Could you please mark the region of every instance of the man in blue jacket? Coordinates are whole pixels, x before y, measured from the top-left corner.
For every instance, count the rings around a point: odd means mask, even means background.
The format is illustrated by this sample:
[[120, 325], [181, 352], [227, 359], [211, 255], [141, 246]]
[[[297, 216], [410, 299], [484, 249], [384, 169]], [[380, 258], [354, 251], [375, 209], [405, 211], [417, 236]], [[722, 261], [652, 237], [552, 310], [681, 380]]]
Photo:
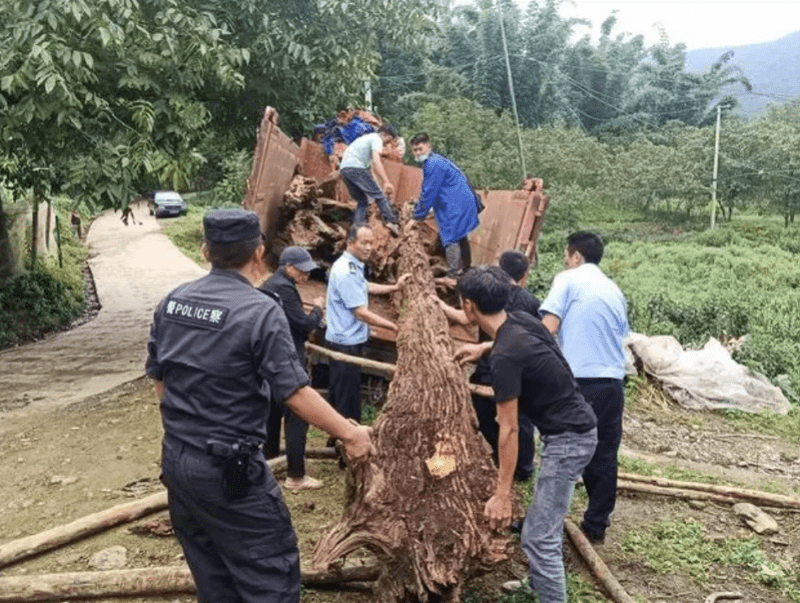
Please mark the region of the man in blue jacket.
[[445, 251], [448, 269], [447, 276], [454, 279], [459, 272], [468, 270], [471, 265], [471, 250], [467, 235], [479, 225], [477, 205], [473, 191], [462, 171], [451, 161], [439, 154], [433, 152], [427, 133], [419, 133], [410, 140], [412, 154], [417, 162], [422, 164], [423, 170], [422, 191], [413, 213], [413, 221], [423, 221], [432, 208], [438, 224], [442, 245]]

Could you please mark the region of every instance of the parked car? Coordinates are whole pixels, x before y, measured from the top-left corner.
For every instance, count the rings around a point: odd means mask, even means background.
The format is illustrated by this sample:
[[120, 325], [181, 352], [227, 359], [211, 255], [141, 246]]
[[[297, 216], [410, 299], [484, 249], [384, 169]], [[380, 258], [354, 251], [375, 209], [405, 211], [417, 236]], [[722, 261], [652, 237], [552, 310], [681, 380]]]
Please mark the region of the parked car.
[[150, 208], [150, 215], [155, 215], [156, 217], [175, 216], [186, 214], [188, 210], [187, 204], [178, 192], [170, 191], [156, 191], [153, 197]]

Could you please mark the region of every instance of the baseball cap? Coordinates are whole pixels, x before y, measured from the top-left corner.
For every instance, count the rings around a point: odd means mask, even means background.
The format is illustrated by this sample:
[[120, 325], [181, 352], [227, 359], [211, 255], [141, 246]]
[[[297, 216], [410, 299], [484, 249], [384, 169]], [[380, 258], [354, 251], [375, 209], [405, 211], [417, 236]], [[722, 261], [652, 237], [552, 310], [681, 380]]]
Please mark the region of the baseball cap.
[[304, 272], [310, 272], [318, 267], [318, 263], [314, 262], [309, 252], [304, 248], [295, 246], [291, 246], [284, 249], [281, 254], [279, 260], [280, 266], [292, 265]]
[[256, 213], [239, 209], [220, 209], [208, 212], [204, 217], [204, 234], [206, 241], [212, 244], [228, 244], [252, 240], [261, 237], [259, 219]]

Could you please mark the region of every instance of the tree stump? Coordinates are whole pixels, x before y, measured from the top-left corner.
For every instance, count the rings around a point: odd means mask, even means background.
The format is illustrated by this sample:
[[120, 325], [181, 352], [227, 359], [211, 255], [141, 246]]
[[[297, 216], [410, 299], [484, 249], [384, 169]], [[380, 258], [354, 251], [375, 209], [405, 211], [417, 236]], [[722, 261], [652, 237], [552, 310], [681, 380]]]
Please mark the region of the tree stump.
[[374, 427], [374, 440], [378, 453], [369, 462], [348, 469], [349, 490], [342, 519], [317, 544], [314, 559], [315, 568], [328, 568], [352, 551], [363, 546], [375, 555], [382, 572], [376, 584], [376, 599], [384, 603], [407, 601], [458, 601], [462, 582], [508, 557], [510, 542], [506, 535], [492, 531], [482, 512], [493, 491], [498, 473], [491, 459], [491, 449], [478, 430], [467, 382], [461, 368], [453, 361], [453, 350], [446, 319], [433, 297], [435, 293], [428, 255], [420, 242], [419, 227], [402, 237], [398, 274], [412, 273], [405, 285], [400, 310], [397, 370], [389, 387], [388, 400]]

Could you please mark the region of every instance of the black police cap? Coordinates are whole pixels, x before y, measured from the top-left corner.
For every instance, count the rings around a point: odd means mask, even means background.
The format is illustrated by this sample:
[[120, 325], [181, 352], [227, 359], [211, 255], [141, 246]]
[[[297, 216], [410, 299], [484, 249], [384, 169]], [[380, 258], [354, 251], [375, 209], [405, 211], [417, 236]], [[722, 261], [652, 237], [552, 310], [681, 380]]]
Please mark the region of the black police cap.
[[208, 212], [204, 217], [204, 231], [206, 241], [212, 244], [228, 244], [252, 240], [261, 236], [259, 219], [256, 213], [239, 209], [220, 209]]

